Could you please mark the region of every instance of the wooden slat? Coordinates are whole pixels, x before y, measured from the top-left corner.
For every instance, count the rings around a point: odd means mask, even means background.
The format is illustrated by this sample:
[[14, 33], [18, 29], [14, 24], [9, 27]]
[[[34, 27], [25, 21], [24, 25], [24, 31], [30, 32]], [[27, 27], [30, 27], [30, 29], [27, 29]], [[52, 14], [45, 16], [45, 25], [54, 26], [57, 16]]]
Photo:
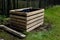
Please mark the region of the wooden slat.
[[44, 20], [44, 9], [36, 10], [38, 11], [26, 12], [19, 12], [20, 8], [17, 12], [17, 9], [15, 12], [11, 12], [10, 15], [11, 20], [9, 21], [11, 21], [11, 25], [14, 25], [18, 30], [21, 29], [25, 29], [22, 31], [27, 31], [28, 32], [38, 27], [43, 24]]
[[14, 10], [16, 11], [20, 11], [28, 9], [32, 9], [32, 7], [28, 7], [28, 8], [16, 9]]
[[25, 16], [29, 16], [33, 15], [37, 13], [44, 12], [44, 9], [40, 9], [42, 10], [39, 10], [31, 12], [27, 13], [29, 12], [12, 12], [9, 14], [16, 14]]
[[43, 16], [45, 14], [43, 13], [39, 13], [41, 14], [37, 14], [29, 17], [18, 16], [14, 15], [10, 15], [11, 18], [14, 18], [26, 20], [29, 21], [27, 20], [31, 20], [40, 16]]
[[44, 19], [44, 16], [40, 16], [42, 17], [39, 17], [29, 21], [27, 21], [27, 25], [28, 24], [32, 23], [38, 20]]
[[13, 21], [25, 23], [28, 22], [26, 20], [16, 19], [17, 18], [12, 18], [9, 20]]
[[26, 17], [18, 16], [14, 15], [10, 15], [10, 19], [11, 18], [23, 19], [26, 20]]
[[32, 9], [32, 7], [30, 7], [26, 8], [18, 9], [10, 10], [10, 14], [12, 12], [18, 11], [21, 11], [27, 9]]
[[41, 20], [39, 20], [35, 22], [28, 25], [27, 24], [27, 29], [39, 23], [45, 21], [43, 19]]
[[13, 23], [17, 23], [15, 24], [26, 26], [26, 23], [19, 22], [11, 21], [10, 20], [11, 24]]
[[26, 17], [21, 16], [11, 15], [10, 14], [10, 18], [13, 18], [22, 19], [26, 20]]
[[27, 25], [23, 23], [16, 22], [12, 21], [11, 24], [13, 24], [17, 26], [19, 25], [20, 27], [22, 24], [23, 27], [28, 29], [29, 28], [33, 26], [34, 25], [38, 24], [38, 23], [43, 21], [43, 19], [39, 20], [37, 20], [37, 21], [31, 24]]
[[28, 29], [27, 32], [28, 32], [38, 27], [44, 23], [42, 22]]
[[10, 14], [15, 14], [27, 16], [28, 15], [24, 12], [20, 12], [20, 11], [28, 9], [32, 9], [32, 7], [27, 7], [29, 8], [24, 8], [20, 9], [10, 10]]
[[44, 9], [40, 9], [40, 10], [35, 11], [27, 13], [26, 12], [27, 16], [33, 15], [37, 13], [44, 12]]
[[11, 12], [10, 14], [20, 15], [24, 16], [28, 15], [24, 12], [18, 12], [14, 11], [16, 12]]
[[11, 21], [13, 21], [25, 23], [29, 24], [39, 19], [43, 19], [45, 17], [43, 16], [36, 18], [29, 21], [19, 19], [13, 18], [11, 18]]
[[[13, 35], [17, 35], [15, 36], [22, 38], [20, 37], [25, 37], [27, 36], [19, 32], [17, 32], [17, 31], [10, 28], [4, 25], [0, 25], [0, 26], [3, 30], [13, 34]], [[4, 40], [5, 39], [0, 39], [0, 40]]]
[[33, 16], [27, 17], [27, 20], [31, 20], [37, 17], [42, 16], [45, 14], [43, 13], [39, 13], [41, 14], [37, 14]]

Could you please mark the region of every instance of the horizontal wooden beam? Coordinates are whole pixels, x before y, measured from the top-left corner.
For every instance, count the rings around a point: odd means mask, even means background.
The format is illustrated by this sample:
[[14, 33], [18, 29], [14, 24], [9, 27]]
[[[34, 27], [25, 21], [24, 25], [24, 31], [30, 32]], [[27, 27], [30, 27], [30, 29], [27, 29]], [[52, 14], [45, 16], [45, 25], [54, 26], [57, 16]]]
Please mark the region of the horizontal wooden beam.
[[27, 36], [25, 35], [20, 32], [18, 32], [6, 26], [2, 25], [0, 25], [0, 29], [1, 27], [2, 29], [7, 31], [21, 38], [22, 36], [23, 38]]
[[27, 28], [33, 27], [33, 26], [38, 24], [39, 23], [45, 21], [42, 19], [40, 20], [39, 20], [28, 25], [27, 24]]
[[28, 32], [29, 32], [38, 27], [44, 23], [42, 22], [26, 30]]

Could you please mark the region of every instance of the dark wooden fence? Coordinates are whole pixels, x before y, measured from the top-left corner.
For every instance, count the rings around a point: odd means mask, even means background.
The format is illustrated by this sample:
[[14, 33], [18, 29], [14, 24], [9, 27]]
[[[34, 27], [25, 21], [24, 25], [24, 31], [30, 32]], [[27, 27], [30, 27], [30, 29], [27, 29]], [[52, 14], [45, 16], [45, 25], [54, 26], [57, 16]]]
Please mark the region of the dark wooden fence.
[[57, 4], [58, 6], [60, 3], [60, 1], [58, 0], [0, 0], [0, 5], [1, 3], [0, 8], [0, 14], [9, 15], [9, 10], [14, 9], [27, 7], [40, 8], [47, 8]]

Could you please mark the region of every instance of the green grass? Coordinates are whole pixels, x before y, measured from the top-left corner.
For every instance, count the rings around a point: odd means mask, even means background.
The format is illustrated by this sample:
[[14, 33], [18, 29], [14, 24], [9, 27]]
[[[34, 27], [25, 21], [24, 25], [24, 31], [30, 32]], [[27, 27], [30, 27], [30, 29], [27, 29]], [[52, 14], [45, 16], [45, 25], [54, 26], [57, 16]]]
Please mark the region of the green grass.
[[7, 16], [3, 15], [0, 15], [0, 26], [2, 24], [6, 24], [9, 20], [10, 19], [5, 17]]
[[48, 31], [44, 31], [40, 32], [42, 31], [38, 32], [33, 32], [28, 35], [26, 39], [27, 40], [60, 40], [60, 6], [54, 6], [56, 7], [49, 8], [45, 10], [45, 19], [47, 23], [49, 21], [52, 25], [52, 29]]
[[[48, 31], [43, 31], [33, 32], [29, 32], [25, 40], [60, 40], [60, 6], [56, 6], [49, 8], [45, 10], [45, 21], [51, 23], [52, 25], [52, 29]], [[20, 40], [18, 38], [14, 37], [3, 31], [0, 32], [0, 37], [5, 39], [6, 40]]]

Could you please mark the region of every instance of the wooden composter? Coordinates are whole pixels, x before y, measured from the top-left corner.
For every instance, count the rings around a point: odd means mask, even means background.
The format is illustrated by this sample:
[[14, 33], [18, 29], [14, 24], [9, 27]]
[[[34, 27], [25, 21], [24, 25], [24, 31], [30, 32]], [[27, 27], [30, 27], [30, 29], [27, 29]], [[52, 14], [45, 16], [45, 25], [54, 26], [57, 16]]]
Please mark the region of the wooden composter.
[[18, 30], [21, 30], [25, 32], [25, 31], [28, 32], [38, 27], [44, 23], [44, 9], [39, 9], [27, 8], [22, 8], [24, 9], [19, 9], [11, 10], [10, 13], [10, 19], [11, 17], [10, 23], [13, 29], [14, 28]]

